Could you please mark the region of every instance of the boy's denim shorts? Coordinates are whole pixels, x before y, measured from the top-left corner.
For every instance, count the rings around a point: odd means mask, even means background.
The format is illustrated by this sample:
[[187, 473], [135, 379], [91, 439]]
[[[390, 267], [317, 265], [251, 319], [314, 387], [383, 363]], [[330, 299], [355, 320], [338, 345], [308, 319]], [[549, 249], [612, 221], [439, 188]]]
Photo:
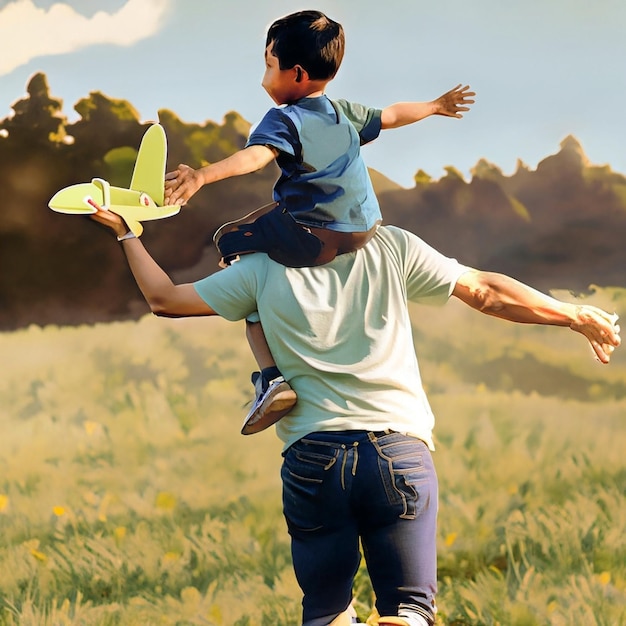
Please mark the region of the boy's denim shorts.
[[285, 451], [281, 473], [283, 484], [283, 508], [292, 542], [292, 555], [296, 577], [303, 592], [303, 626], [326, 626], [347, 608], [352, 598], [352, 584], [361, 559], [361, 545], [376, 598], [376, 608], [381, 616], [415, 614], [426, 618], [429, 624], [434, 621], [436, 585], [436, 523], [438, 490], [436, 474], [429, 449], [420, 439], [394, 432], [343, 431], [311, 433]]
[[253, 222], [240, 224], [216, 238], [215, 243], [226, 266], [239, 255], [255, 252], [266, 252], [270, 258], [288, 267], [308, 267], [316, 265], [316, 261], [322, 251], [322, 244], [321, 240], [304, 227], [300, 226], [286, 210], [280, 207], [276, 207], [257, 218]]

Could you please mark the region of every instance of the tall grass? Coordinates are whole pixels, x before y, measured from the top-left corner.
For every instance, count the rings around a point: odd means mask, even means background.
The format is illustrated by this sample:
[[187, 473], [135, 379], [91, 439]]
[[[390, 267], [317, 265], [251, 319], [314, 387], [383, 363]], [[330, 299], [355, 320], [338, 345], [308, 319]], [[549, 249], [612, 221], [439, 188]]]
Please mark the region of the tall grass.
[[[248, 438], [238, 434], [250, 395], [249, 372], [254, 368], [240, 325], [217, 320], [163, 320], [147, 317], [135, 322], [72, 328], [34, 327], [0, 336], [0, 625], [169, 625], [290, 626], [299, 623], [300, 595], [291, 568], [288, 539], [280, 508], [280, 443], [270, 430]], [[452, 304], [442, 309], [412, 309], [423, 374], [438, 419], [436, 460], [441, 488], [439, 536], [441, 625], [617, 625], [626, 623], [626, 547], [622, 536], [626, 521], [626, 467], [623, 461], [626, 360], [618, 351], [611, 367], [594, 364], [582, 339], [563, 329], [523, 328], [490, 319]], [[363, 567], [355, 587], [359, 614], [366, 618], [373, 598]], [[595, 303], [618, 310], [624, 293], [606, 289], [593, 295]], [[549, 371], [555, 384], [540, 387]]]

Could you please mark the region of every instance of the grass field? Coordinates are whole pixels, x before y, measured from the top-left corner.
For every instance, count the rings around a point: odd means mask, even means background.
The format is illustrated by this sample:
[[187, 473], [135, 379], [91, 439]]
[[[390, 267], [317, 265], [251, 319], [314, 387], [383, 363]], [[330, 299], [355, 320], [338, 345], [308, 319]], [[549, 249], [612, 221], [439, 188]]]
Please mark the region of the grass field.
[[[0, 336], [0, 625], [46, 626], [137, 625], [292, 626], [298, 623], [300, 594], [291, 570], [288, 539], [280, 509], [280, 443], [271, 430], [248, 438], [238, 435], [253, 366], [241, 326], [215, 319], [165, 320], [147, 317], [135, 322], [72, 328], [34, 327]], [[437, 417], [435, 458], [440, 480], [439, 566], [440, 572], [439, 620], [441, 625], [560, 626], [621, 626], [626, 624], [626, 433], [626, 349], [606, 368], [594, 362], [582, 338], [564, 329], [522, 327], [487, 318], [453, 303], [443, 309], [413, 308], [412, 313], [423, 376]], [[612, 310], [626, 310], [623, 290], [597, 291], [589, 301]], [[364, 568], [356, 581], [357, 611], [366, 618], [373, 600]]]

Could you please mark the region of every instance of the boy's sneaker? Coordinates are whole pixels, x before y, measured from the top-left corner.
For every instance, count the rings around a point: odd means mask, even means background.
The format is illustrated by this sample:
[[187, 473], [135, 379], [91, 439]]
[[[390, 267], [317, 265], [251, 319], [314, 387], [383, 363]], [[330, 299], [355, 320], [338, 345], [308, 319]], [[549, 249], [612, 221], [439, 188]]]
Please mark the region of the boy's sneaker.
[[282, 376], [273, 379], [265, 382], [260, 372], [253, 372], [252, 377], [256, 396], [251, 409], [245, 419], [241, 432], [244, 435], [254, 434], [264, 430], [275, 423], [291, 410], [296, 403], [297, 397], [295, 392]]

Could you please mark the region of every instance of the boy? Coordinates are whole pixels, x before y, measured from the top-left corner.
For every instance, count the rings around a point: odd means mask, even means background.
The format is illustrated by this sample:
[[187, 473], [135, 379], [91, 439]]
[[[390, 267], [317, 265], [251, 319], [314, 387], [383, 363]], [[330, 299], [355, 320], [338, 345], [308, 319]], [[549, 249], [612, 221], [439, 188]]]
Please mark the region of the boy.
[[[282, 173], [274, 188], [274, 203], [219, 229], [214, 238], [226, 266], [240, 255], [251, 252], [265, 252], [274, 260], [288, 267], [304, 267], [325, 264], [341, 254], [353, 252], [366, 244], [374, 234], [382, 218], [367, 170], [360, 154], [360, 146], [376, 138], [382, 130], [411, 124], [432, 115], [460, 118], [473, 102], [474, 93], [459, 85], [431, 102], [397, 103], [381, 110], [342, 101], [331, 101], [325, 94], [326, 85], [335, 77], [343, 58], [345, 40], [342, 26], [318, 11], [302, 11], [277, 19], [267, 31], [265, 54], [266, 67], [262, 85], [278, 107], [271, 109], [252, 131], [244, 149], [221, 161], [196, 170], [184, 165], [166, 175], [165, 196], [167, 204], [184, 204], [205, 184], [259, 170], [275, 159]], [[246, 434], [260, 431], [277, 421], [295, 405], [296, 395], [279, 371], [267, 346], [261, 325], [255, 318], [248, 318], [246, 328], [248, 339], [261, 371], [252, 374], [257, 396], [241, 431]]]

